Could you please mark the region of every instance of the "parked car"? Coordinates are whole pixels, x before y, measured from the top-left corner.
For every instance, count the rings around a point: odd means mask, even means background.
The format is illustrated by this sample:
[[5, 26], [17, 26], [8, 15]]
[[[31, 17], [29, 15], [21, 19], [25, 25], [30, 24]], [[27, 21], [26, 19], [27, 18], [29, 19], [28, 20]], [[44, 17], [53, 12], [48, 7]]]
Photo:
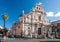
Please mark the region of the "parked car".
[[14, 35], [8, 35], [8, 38], [15, 38]]

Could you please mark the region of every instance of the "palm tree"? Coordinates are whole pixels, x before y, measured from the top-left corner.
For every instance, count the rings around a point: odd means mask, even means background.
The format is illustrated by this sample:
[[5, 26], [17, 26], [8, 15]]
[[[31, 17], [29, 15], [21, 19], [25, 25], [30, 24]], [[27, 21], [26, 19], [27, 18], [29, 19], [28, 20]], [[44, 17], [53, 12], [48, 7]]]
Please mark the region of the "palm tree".
[[4, 29], [5, 27], [5, 23], [8, 17], [7, 14], [3, 14], [2, 17], [2, 18], [4, 21]]
[[2, 18], [4, 21], [4, 27], [3, 32], [3, 36], [5, 36], [7, 32], [6, 31], [5, 24], [8, 17], [7, 14], [4, 13], [2, 16]]

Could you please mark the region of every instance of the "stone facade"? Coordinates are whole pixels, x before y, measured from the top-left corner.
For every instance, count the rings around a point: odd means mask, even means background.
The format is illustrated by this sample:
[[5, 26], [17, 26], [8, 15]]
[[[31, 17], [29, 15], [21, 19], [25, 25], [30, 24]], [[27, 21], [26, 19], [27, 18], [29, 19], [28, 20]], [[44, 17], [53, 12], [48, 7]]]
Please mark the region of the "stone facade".
[[[19, 16], [19, 21], [16, 23], [14, 23], [10, 32], [15, 35], [21, 35], [22, 34], [23, 37], [29, 37], [32, 38], [33, 37], [36, 38], [40, 36], [40, 37], [43, 36], [46, 37], [46, 34], [47, 34], [47, 28], [49, 28], [48, 30], [50, 30], [49, 33], [51, 32], [51, 28], [47, 26], [51, 24], [46, 18], [46, 14], [43, 7], [42, 7], [42, 5], [39, 4], [36, 4], [33, 9], [29, 13], [25, 15], [24, 13], [24, 10], [22, 11], [22, 14]], [[50, 35], [50, 34], [49, 35]]]
[[60, 38], [60, 20], [52, 22], [52, 32], [55, 38]]
[[18, 22], [19, 23], [14, 22], [12, 28], [9, 33], [9, 34], [16, 35], [21, 35], [21, 31], [22, 27], [20, 24], [22, 23]]

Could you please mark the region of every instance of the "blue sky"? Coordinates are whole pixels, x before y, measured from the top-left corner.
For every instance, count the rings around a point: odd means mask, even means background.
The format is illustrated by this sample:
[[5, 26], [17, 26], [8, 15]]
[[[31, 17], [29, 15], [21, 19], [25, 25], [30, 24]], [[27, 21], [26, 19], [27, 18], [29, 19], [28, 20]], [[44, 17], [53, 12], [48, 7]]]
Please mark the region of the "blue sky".
[[[47, 14], [47, 19], [51, 21], [53, 21], [60, 20], [60, 0], [0, 0], [0, 25], [4, 26], [3, 25], [3, 21], [1, 15], [5, 13], [8, 15], [8, 20], [6, 22], [6, 27], [10, 29], [12, 27], [12, 23], [16, 21], [17, 23], [19, 15], [21, 15], [22, 10], [24, 9], [25, 13], [25, 14], [29, 12], [34, 6], [35, 4], [40, 2], [41, 3], [42, 3], [43, 8], [44, 6], [45, 11]], [[49, 15], [48, 16], [48, 14], [49, 14]]]

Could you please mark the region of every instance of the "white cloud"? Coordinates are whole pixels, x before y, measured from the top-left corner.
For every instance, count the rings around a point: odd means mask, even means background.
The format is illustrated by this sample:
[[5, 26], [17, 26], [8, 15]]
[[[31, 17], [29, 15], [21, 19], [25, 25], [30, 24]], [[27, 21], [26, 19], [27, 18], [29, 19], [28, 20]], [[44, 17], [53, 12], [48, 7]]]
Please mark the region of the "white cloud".
[[46, 13], [48, 17], [53, 17], [54, 16], [54, 12], [46, 12]]
[[49, 17], [60, 17], [60, 12], [55, 13], [53, 12], [46, 12], [48, 18]]
[[43, 3], [39, 2], [39, 6], [40, 5]]
[[40, 2], [35, 4], [42, 5], [42, 3]]
[[60, 17], [60, 12], [57, 12], [55, 15], [55, 17]]

